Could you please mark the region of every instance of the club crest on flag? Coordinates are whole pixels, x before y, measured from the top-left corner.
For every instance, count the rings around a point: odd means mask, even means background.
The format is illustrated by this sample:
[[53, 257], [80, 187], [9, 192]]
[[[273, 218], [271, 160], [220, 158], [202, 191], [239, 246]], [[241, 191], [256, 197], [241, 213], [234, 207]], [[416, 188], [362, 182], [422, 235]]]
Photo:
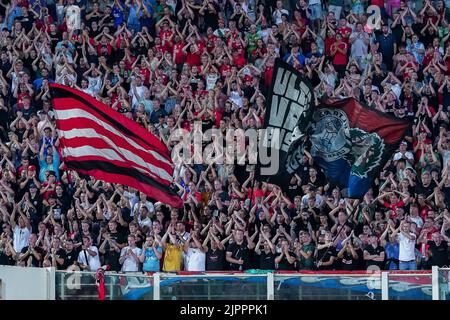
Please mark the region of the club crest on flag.
[[353, 128], [349, 130], [352, 149], [350, 153], [347, 154], [346, 158], [350, 165], [352, 165], [351, 170], [353, 175], [363, 178], [367, 177], [372, 170], [380, 165], [384, 148], [383, 140], [375, 133], [368, 133], [358, 128]]
[[311, 141], [313, 145], [311, 152], [312, 156], [321, 156], [325, 161], [330, 162], [341, 158], [351, 151], [351, 146], [349, 142], [349, 125], [348, 118], [343, 110], [335, 109], [336, 110], [328, 109], [320, 109], [314, 113], [313, 118], [315, 122], [313, 125], [313, 132], [311, 136]]

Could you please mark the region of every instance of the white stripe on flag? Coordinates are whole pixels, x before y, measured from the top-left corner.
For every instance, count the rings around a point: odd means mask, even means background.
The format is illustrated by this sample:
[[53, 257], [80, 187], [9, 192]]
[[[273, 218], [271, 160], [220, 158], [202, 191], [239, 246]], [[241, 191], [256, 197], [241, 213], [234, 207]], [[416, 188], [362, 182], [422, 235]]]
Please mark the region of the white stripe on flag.
[[[125, 159], [132, 161], [136, 164], [148, 169], [153, 175], [156, 175], [166, 180], [170, 183], [173, 177], [165, 170], [159, 167], [157, 167], [146, 161], [139, 156], [129, 150], [122, 148], [117, 145], [107, 137], [96, 132], [95, 129], [89, 128], [85, 128], [83, 129], [73, 129], [68, 131], [60, 130], [61, 136], [67, 139], [69, 145], [70, 143], [70, 139], [75, 139], [79, 137], [86, 138], [100, 138], [104, 140], [114, 150], [125, 157]], [[113, 160], [119, 160], [118, 158]], [[106, 149], [100, 149], [103, 150], [108, 150]], [[123, 159], [120, 160], [123, 161]]]
[[[63, 150], [64, 156], [70, 156], [75, 158], [89, 156], [96, 156], [104, 158], [105, 160], [118, 161], [130, 166], [130, 163], [123, 160], [114, 150], [110, 149], [101, 149], [90, 146], [84, 146], [80, 147], [65, 147]], [[135, 166], [131, 165], [131, 167], [153, 178], [156, 176], [152, 173], [150, 173], [140, 167]]]
[[131, 145], [136, 148], [152, 155], [156, 159], [171, 165], [170, 161], [160, 155], [156, 152], [151, 150], [147, 150], [139, 145], [129, 138], [128, 138], [119, 131], [118, 131], [113, 127], [107, 123], [99, 119], [94, 115], [82, 109], [74, 108], [75, 109], [59, 110], [54, 110], [55, 114], [56, 120], [68, 120], [76, 118], [85, 118], [96, 122], [98, 125], [103, 127], [112, 133], [122, 138], [127, 141]]

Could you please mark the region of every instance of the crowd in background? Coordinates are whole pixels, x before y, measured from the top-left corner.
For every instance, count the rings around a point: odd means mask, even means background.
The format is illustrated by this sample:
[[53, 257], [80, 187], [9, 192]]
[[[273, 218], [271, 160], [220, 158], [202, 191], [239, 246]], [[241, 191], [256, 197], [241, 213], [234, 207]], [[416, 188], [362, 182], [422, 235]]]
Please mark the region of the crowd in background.
[[[448, 128], [450, 115], [450, 1], [356, 0], [98, 0], [14, 0], [0, 2], [0, 218], [1, 222], [0, 265], [94, 271], [103, 265], [109, 265], [110, 270], [128, 272], [236, 270], [361, 270], [365, 269], [414, 270], [449, 265], [450, 219], [448, 208], [450, 197], [450, 132]], [[277, 186], [255, 180], [252, 164], [176, 165], [173, 183], [185, 203], [181, 209], [172, 208], [129, 187], [102, 182], [67, 169], [62, 161], [51, 103], [50, 82], [71, 86], [93, 96], [144, 127], [163, 141], [171, 150], [176, 143], [170, 135], [177, 127], [192, 132], [193, 122], [200, 121], [203, 129], [261, 128], [264, 122], [266, 100], [275, 61], [279, 56], [309, 79], [314, 89], [316, 104], [324, 97], [339, 98], [352, 97], [371, 108], [412, 122], [399, 147], [362, 200], [344, 198], [344, 191], [329, 183], [306, 150], [301, 169], [287, 182], [289, 191], [285, 193]], [[371, 4], [381, 10], [366, 11]]]

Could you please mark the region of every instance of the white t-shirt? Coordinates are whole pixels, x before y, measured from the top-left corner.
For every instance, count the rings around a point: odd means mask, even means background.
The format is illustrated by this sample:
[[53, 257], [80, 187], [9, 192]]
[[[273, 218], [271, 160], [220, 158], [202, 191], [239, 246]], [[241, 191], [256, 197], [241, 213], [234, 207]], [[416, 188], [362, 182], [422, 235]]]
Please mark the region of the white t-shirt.
[[[128, 256], [124, 261], [122, 266], [121, 271], [128, 272], [135, 272], [139, 271], [139, 262], [132, 256]], [[132, 250], [136, 256], [140, 256], [143, 250], [137, 247], [136, 247], [132, 249]], [[132, 248], [128, 246], [124, 247], [121, 251], [121, 257], [127, 254], [128, 250]]]
[[[81, 250], [78, 256], [78, 263], [86, 265], [88, 264], [89, 266], [89, 271], [93, 271], [94, 272], [98, 270], [101, 266], [100, 260], [99, 259], [99, 255], [97, 247], [93, 246], [90, 246], [88, 250], [93, 251], [97, 253], [95, 256], [91, 256], [86, 250]], [[86, 255], [88, 259], [88, 263], [86, 263]]]
[[16, 252], [16, 253], [20, 253], [23, 248], [28, 246], [29, 242], [30, 232], [28, 228], [27, 227], [21, 228], [16, 223], [16, 225], [13, 230], [13, 247]]
[[[322, 204], [323, 200], [322, 196], [316, 193], [316, 199], [315, 203], [318, 208], [321, 204]], [[308, 204], [309, 195], [308, 194], [303, 196], [301, 201], [304, 206], [307, 206]]]
[[400, 232], [397, 237], [399, 241], [399, 260], [402, 261], [410, 261], [415, 260], [415, 250], [416, 236], [412, 233], [409, 234], [414, 238], [411, 240], [406, 237], [402, 234]]
[[423, 224], [423, 221], [421, 217], [420, 216], [414, 217], [410, 216], [411, 221], [415, 223], [416, 223], [416, 224], [418, 228], [422, 228]]
[[220, 28], [216, 29], [213, 33], [215, 36], [220, 37], [225, 37], [226, 33], [230, 31], [229, 30], [228, 28]]
[[152, 225], [152, 221], [151, 221], [150, 217], [147, 216], [146, 218], [142, 219], [141, 220], [141, 216], [138, 216], [138, 223], [140, 228], [142, 228], [146, 226], [147, 227], [151, 229]]
[[281, 18], [283, 14], [285, 14], [289, 16], [289, 11], [285, 9], [276, 9], [273, 14], [273, 22], [278, 25], [282, 23], [282, 18]]
[[205, 268], [206, 254], [197, 248], [188, 248], [188, 250], [185, 256], [185, 270], [188, 271], [205, 271]]
[[406, 151], [405, 154], [403, 154], [399, 151], [400, 152], [395, 153], [392, 160], [397, 161], [402, 158], [405, 157], [409, 160], [413, 160], [414, 158], [413, 154], [409, 151]]
[[77, 30], [81, 29], [81, 16], [80, 7], [77, 5], [72, 5], [67, 8], [66, 13], [66, 19], [68, 27], [73, 30]]
[[206, 90], [213, 90], [216, 84], [218, 78], [220, 77], [216, 74], [208, 74], [206, 77]]
[[90, 89], [96, 94], [99, 92], [102, 86], [102, 80], [100, 76], [96, 76], [98, 77], [88, 77], [88, 88]]
[[244, 107], [243, 106], [243, 99], [241, 95], [236, 91], [231, 91], [230, 93], [229, 100], [230, 100], [240, 108]]
[[133, 216], [139, 214], [139, 210], [142, 206], [146, 206], [149, 212], [152, 213], [155, 211], [153, 203], [146, 201], [145, 204], [143, 204], [139, 202], [134, 204], [132, 208], [133, 208], [131, 212], [130, 216], [135, 217]]
[[144, 97], [144, 94], [147, 89], [144, 85], [140, 85], [142, 86], [135, 86], [136, 92], [139, 96], [139, 100], [134, 93], [133, 89], [131, 88], [129, 92], [129, 96], [132, 97], [132, 108], [136, 108], [140, 102], [138, 101]]
[[123, 196], [128, 199], [130, 204], [130, 207], [133, 208], [136, 203], [139, 202], [139, 197], [135, 194], [137, 193], [132, 193], [128, 191], [124, 191]]

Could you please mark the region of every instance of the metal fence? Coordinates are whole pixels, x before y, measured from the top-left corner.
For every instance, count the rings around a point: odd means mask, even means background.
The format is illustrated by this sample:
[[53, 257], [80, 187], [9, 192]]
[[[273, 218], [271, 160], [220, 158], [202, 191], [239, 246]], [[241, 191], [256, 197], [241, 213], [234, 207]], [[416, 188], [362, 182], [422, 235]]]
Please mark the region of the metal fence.
[[[391, 271], [359, 272], [333, 272], [269, 273], [261, 274], [239, 273], [184, 273], [180, 274], [164, 273], [157, 273], [150, 275], [145, 275], [141, 273], [105, 273], [106, 299], [113, 300], [262, 300], [440, 300], [450, 300], [449, 268], [433, 268], [433, 271]], [[84, 299], [98, 299], [98, 288], [95, 278], [95, 273], [83, 272], [69, 272], [55, 271], [55, 296], [57, 300]]]

